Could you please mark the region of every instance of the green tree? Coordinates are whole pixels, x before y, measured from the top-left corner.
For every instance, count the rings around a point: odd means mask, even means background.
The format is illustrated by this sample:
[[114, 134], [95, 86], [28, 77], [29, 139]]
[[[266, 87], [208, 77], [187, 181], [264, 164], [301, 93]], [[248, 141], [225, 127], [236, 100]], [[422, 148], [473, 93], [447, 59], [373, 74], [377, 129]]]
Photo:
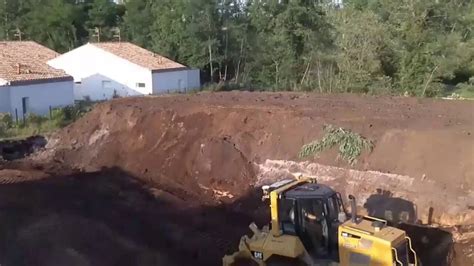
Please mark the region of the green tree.
[[29, 0], [0, 0], [0, 39], [9, 40], [19, 40], [23, 33], [21, 27], [23, 26], [22, 21], [22, 17], [28, 12]]
[[157, 19], [153, 25], [152, 38], [154, 50], [165, 55], [167, 55], [174, 59], [188, 64], [188, 65], [202, 69], [209, 73], [210, 80], [214, 80], [218, 73], [218, 69], [221, 63], [222, 57], [219, 53], [219, 36], [221, 28], [216, 0], [162, 0], [156, 2], [154, 6]]
[[348, 7], [343, 10], [339, 11], [333, 13], [332, 19], [337, 31], [336, 39], [337, 53], [335, 58], [337, 65], [337, 73], [334, 78], [338, 90], [346, 92], [372, 93], [389, 92], [391, 87], [390, 79], [391, 65], [391, 52], [387, 47], [387, 41], [385, 33], [385, 26], [378, 19], [377, 15], [370, 10], [361, 10], [357, 8]]
[[151, 26], [155, 20], [154, 12], [153, 14], [152, 10], [154, 1], [146, 0], [131, 0], [127, 1], [125, 6], [126, 12], [124, 16], [124, 21], [123, 28], [125, 32], [126, 37], [131, 41], [143, 47], [151, 48], [152, 44], [151, 35]]
[[93, 0], [88, 7], [88, 18], [86, 22], [86, 26], [90, 32], [90, 36], [93, 41], [99, 41], [116, 40], [119, 34], [122, 34], [116, 30], [121, 25], [122, 21], [122, 17], [126, 11], [122, 7], [115, 4], [111, 1], [107, 0]]
[[[381, 0], [382, 17], [392, 40], [392, 47], [397, 57], [397, 72], [395, 78], [396, 85], [401, 92], [407, 92], [412, 95], [425, 96], [436, 96], [442, 89], [441, 82], [445, 79], [453, 78], [454, 72], [466, 67], [473, 53], [472, 49], [464, 50], [468, 47], [469, 29], [461, 27], [462, 23], [458, 21], [466, 11], [469, 12], [469, 7], [465, 1], [431, 1], [425, 0], [416, 2], [407, 0], [399, 1]], [[463, 60], [461, 54], [467, 55], [468, 60]]]
[[25, 38], [33, 40], [43, 44], [57, 51], [62, 52], [67, 51], [74, 48], [77, 44], [76, 30], [74, 26], [74, 22], [76, 14], [76, 8], [72, 1], [54, 0], [38, 0], [29, 2], [36, 8], [31, 8], [22, 18], [22, 26], [18, 27], [25, 33]]
[[180, 44], [186, 41], [185, 37], [186, 37], [185, 31], [187, 23], [186, 10], [186, 2], [183, 0], [157, 0], [152, 6], [153, 10], [152, 13], [155, 14], [155, 20], [151, 27], [151, 38], [153, 50], [169, 57], [173, 59], [182, 61], [184, 59], [180, 57]]
[[344, 0], [344, 8], [335, 7], [330, 0], [130, 0], [124, 5], [117, 5], [108, 0], [0, 0], [0, 40], [34, 40], [60, 52], [66, 51], [89, 41], [105, 41], [125, 39], [187, 65], [201, 69], [205, 81], [246, 84], [265, 88], [287, 90], [316, 90], [322, 92], [391, 93], [421, 96], [434, 96], [444, 94], [461, 83], [464, 89], [474, 77], [474, 6], [470, 0]]
[[252, 59], [247, 70], [252, 81], [263, 85], [270, 86], [280, 89], [296, 88], [300, 84], [305, 82], [306, 77], [314, 66], [316, 61], [332, 43], [330, 35], [330, 26], [326, 21], [326, 17], [317, 1], [254, 1], [250, 2], [249, 13], [251, 24], [251, 28], [254, 32], [254, 37], [251, 54]]

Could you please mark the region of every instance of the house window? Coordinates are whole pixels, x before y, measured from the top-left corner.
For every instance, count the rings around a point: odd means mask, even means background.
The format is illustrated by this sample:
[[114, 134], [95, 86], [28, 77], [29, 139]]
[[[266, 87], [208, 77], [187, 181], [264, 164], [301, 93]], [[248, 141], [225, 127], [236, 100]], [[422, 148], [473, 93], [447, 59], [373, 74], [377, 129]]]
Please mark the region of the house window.
[[144, 83], [136, 83], [136, 87], [141, 88], [143, 88], [147, 85]]
[[103, 81], [102, 82], [102, 88], [105, 89], [110, 89], [112, 88], [112, 84], [111, 81], [107, 81], [105, 80]]

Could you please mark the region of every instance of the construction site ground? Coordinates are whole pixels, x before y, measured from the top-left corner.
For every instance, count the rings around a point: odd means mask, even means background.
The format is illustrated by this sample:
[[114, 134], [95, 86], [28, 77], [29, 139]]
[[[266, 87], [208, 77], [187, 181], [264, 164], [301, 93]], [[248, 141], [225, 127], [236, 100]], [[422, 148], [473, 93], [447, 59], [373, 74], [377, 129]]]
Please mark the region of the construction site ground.
[[[46, 147], [22, 159], [0, 162], [0, 265], [219, 265], [223, 255], [236, 250], [240, 237], [248, 231], [249, 222], [256, 221], [260, 226], [269, 221], [267, 206], [260, 199], [260, 186], [299, 174], [314, 176], [321, 182], [331, 185], [345, 197], [353, 193], [358, 199], [360, 212], [388, 219], [395, 225], [404, 228], [412, 238], [424, 265], [474, 265], [474, 102], [392, 97], [288, 93], [224, 92], [118, 99], [100, 104], [79, 121], [46, 137]], [[323, 125], [332, 125], [352, 130], [375, 142], [373, 152], [364, 152], [354, 166], [337, 157], [337, 147], [312, 158], [297, 158], [301, 146], [323, 136]], [[0, 155], [11, 159], [16, 145], [10, 143], [3, 151], [0, 142]], [[28, 143], [21, 143], [21, 151], [29, 151]]]

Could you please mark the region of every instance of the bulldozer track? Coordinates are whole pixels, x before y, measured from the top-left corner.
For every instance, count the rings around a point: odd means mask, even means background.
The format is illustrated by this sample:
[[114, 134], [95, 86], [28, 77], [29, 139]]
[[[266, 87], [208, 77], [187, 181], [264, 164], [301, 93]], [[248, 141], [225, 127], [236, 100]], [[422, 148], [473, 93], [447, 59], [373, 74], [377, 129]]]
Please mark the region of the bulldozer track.
[[47, 178], [48, 177], [42, 176], [10, 176], [6, 175], [8, 176], [0, 176], [0, 185], [5, 185], [14, 184], [23, 183], [40, 180]]

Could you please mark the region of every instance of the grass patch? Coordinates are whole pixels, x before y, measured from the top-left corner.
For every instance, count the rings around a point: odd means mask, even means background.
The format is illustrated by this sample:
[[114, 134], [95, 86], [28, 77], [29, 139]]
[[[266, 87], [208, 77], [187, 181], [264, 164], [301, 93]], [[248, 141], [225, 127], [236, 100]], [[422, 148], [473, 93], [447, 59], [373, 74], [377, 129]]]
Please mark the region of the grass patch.
[[446, 90], [442, 96], [445, 97], [453, 99], [474, 99], [474, 78], [471, 78], [468, 82], [462, 83], [460, 83], [448, 90]]
[[474, 97], [474, 85], [468, 84], [463, 84], [458, 86], [457, 86], [455, 90], [454, 89], [453, 94], [458, 95], [459, 95], [460, 98], [464, 98], [473, 99]]
[[361, 154], [363, 150], [373, 151], [374, 145], [373, 141], [369, 140], [357, 133], [355, 133], [347, 129], [335, 127], [331, 125], [324, 126], [325, 135], [321, 140], [317, 140], [303, 146], [299, 153], [299, 157], [302, 158], [319, 154], [324, 151], [332, 148], [337, 145], [339, 148], [339, 153], [338, 157], [353, 165], [357, 162], [357, 159]]
[[0, 140], [5, 139], [10, 139], [23, 138], [31, 136], [44, 134], [66, 126], [75, 121], [93, 108], [93, 104], [87, 103], [79, 103], [74, 106], [68, 106], [68, 107], [52, 109], [48, 116], [41, 116], [33, 114], [29, 114], [24, 118], [26, 119], [16, 122], [10, 114], [0, 114]]

